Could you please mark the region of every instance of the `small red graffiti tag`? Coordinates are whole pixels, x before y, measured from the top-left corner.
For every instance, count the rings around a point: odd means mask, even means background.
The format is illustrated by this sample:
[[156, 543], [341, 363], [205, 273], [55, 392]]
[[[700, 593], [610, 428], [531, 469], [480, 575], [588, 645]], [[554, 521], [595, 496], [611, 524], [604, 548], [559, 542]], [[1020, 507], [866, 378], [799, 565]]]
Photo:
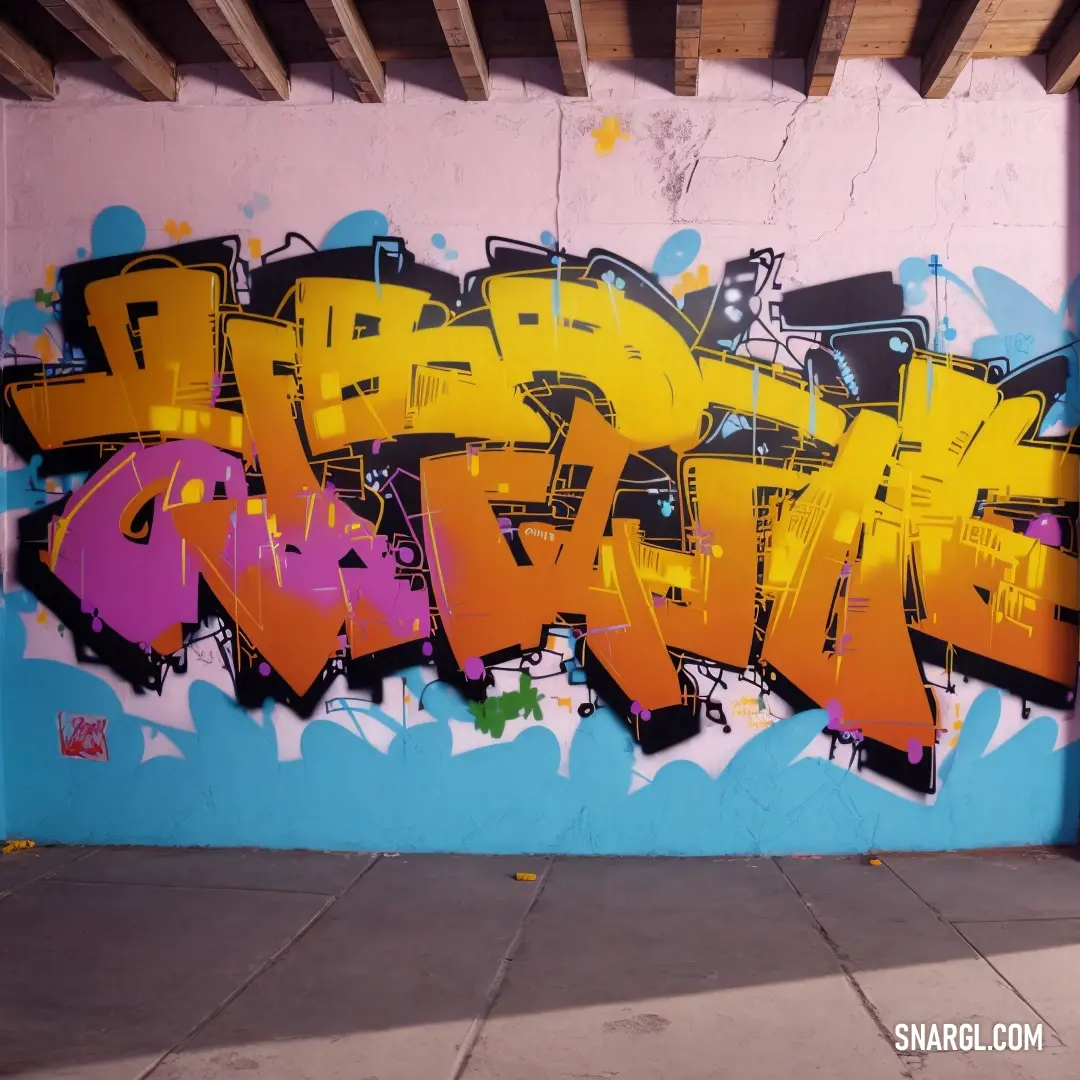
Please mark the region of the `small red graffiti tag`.
[[58, 717], [58, 726], [61, 756], [92, 761], [109, 761], [106, 735], [107, 718], [99, 716], [88, 716], [59, 712]]

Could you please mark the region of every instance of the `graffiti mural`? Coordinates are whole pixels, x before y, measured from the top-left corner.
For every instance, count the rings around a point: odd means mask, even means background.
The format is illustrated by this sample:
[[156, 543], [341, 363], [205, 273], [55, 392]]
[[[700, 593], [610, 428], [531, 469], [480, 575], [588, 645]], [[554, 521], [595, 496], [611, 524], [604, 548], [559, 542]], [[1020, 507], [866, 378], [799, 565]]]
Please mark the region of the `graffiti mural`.
[[[728, 262], [711, 283], [692, 229], [671, 237], [651, 272], [603, 249], [578, 256], [555, 246], [490, 237], [486, 264], [462, 277], [418, 262], [402, 239], [377, 234], [362, 221], [319, 249], [294, 233], [276, 252], [252, 244], [249, 264], [238, 236], [194, 241], [177, 225], [172, 248], [99, 255], [62, 268], [40, 302], [58, 325], [55, 346], [3, 368], [3, 438], [44, 476], [69, 478], [18, 521], [18, 579], [72, 632], [79, 662], [108, 667], [142, 693], [155, 694], [207, 649], [227, 669], [237, 703], [255, 710], [273, 698], [300, 716], [353, 712], [350, 698], [326, 696], [340, 679], [365, 702], [382, 703], [388, 676], [421, 665], [463, 696], [478, 732], [500, 739], [509, 723], [572, 708], [585, 723], [602, 703], [620, 716], [643, 754], [662, 752], [710, 727], [773, 726], [772, 700], [824, 711], [831, 758], [925, 794], [937, 791], [940, 747], [954, 725], [943, 704], [958, 680], [974, 679], [1016, 694], [1024, 707], [1071, 708], [1077, 668], [1077, 347], [1058, 340], [952, 356], [948, 323], [911, 314], [911, 298], [946, 273], [937, 261], [804, 287], [780, 289], [781, 254], [765, 248]], [[78, 756], [98, 758], [105, 726], [78, 736]], [[582, 702], [545, 687], [557, 675], [559, 687], [586, 688]]]
[[107, 718], [103, 717], [75, 716], [60, 712], [57, 717], [61, 756], [93, 761], [108, 761], [108, 748], [106, 736]]

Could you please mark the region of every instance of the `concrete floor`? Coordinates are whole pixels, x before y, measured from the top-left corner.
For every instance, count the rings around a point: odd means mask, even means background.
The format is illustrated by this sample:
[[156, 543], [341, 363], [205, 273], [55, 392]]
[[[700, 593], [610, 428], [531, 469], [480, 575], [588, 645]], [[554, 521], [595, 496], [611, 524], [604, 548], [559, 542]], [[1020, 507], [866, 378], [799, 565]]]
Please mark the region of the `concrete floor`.
[[[1038, 851], [976, 856], [886, 857], [882, 866], [831, 858], [681, 860], [504, 858], [124, 849], [38, 849], [0, 857], [0, 1075], [71, 1080], [199, 1080], [245, 1076], [266, 1080], [693, 1080], [827, 1076], [832, 1080], [1070, 1078], [1080, 1075], [1080, 863], [1072, 853]], [[896, 1053], [890, 1033], [895, 1024], [930, 1022], [1043, 1023], [1044, 1051]], [[515, 871], [534, 872], [537, 882], [515, 882]]]

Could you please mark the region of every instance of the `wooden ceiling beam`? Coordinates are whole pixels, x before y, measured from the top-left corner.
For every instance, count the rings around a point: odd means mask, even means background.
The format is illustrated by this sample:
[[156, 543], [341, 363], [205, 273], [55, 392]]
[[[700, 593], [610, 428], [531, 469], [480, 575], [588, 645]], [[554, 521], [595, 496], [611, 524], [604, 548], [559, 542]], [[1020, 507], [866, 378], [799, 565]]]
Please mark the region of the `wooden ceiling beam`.
[[487, 61], [477, 33], [470, 6], [469, 0], [433, 0], [435, 9], [454, 63], [468, 100], [487, 100], [490, 94], [490, 75]]
[[678, 96], [696, 96], [698, 92], [702, 23], [702, 0], [678, 0], [676, 7], [675, 76], [674, 90]]
[[1051, 45], [1047, 59], [1046, 74], [1046, 87], [1048, 93], [1063, 94], [1072, 90], [1080, 76], [1080, 10], [1078, 10], [1066, 25], [1057, 40]]
[[248, 0], [188, 0], [189, 4], [218, 43], [262, 99], [272, 101], [283, 101], [289, 98], [289, 79], [284, 65], [268, 36], [260, 18]]
[[0, 74], [29, 98], [38, 101], [52, 101], [55, 96], [54, 70], [52, 62], [42, 55], [8, 24], [0, 18]]
[[381, 103], [385, 97], [385, 70], [377, 55], [357, 8], [354, 0], [306, 0], [307, 5], [331, 49], [353, 86], [361, 103]]
[[924, 98], [943, 98], [947, 96], [976, 49], [980, 39], [1003, 4], [1005, 0], [952, 0], [929, 44], [921, 62], [921, 93]]
[[807, 93], [809, 97], [827, 96], [831, 90], [855, 8], [856, 0], [824, 0], [817, 32], [806, 63]]
[[568, 96], [589, 97], [588, 78], [588, 63], [584, 27], [581, 10], [581, 0], [545, 0], [563, 76], [565, 92]]
[[115, 0], [39, 0], [40, 4], [143, 97], [150, 101], [176, 101], [178, 94], [177, 68], [174, 62], [127, 14]]

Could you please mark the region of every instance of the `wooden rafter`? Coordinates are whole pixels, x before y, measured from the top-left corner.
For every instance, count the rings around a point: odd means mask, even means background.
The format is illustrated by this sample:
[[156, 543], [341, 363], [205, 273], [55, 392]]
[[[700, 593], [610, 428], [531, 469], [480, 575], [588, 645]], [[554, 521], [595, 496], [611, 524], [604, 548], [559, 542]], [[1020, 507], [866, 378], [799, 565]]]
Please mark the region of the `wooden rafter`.
[[695, 96], [698, 91], [699, 68], [702, 25], [702, 0], [678, 0], [676, 7], [675, 76], [674, 90], [677, 95], [686, 96]]
[[286, 70], [259, 17], [248, 0], [188, 0], [189, 4], [218, 43], [263, 100], [282, 101], [289, 97], [289, 80]]
[[581, 10], [581, 0], [545, 0], [563, 76], [565, 92], [568, 96], [585, 97], [589, 96], [588, 79], [588, 65], [584, 27]]
[[359, 14], [354, 0], [306, 0], [307, 5], [335, 56], [351, 82], [361, 102], [372, 103], [383, 101], [385, 96], [385, 72]]
[[39, 0], [42, 6], [101, 59], [109, 65], [144, 98], [151, 101], [176, 101], [178, 93], [177, 70], [171, 58], [157, 46], [114, 0]]
[[921, 78], [921, 94], [927, 98], [943, 98], [947, 96], [976, 49], [982, 36], [1005, 0], [952, 0], [928, 46], [922, 59]]
[[53, 65], [8, 24], [0, 18], [0, 74], [32, 100], [44, 101], [53, 100], [55, 93]]
[[807, 83], [807, 93], [810, 97], [827, 96], [831, 89], [855, 8], [856, 0], [824, 0], [818, 28], [806, 65]]
[[1066, 25], [1057, 40], [1051, 45], [1047, 59], [1046, 78], [1047, 93], [1066, 94], [1074, 87], [1080, 75], [1080, 10], [1078, 10]]
[[434, 0], [434, 6], [454, 63], [468, 100], [486, 100], [490, 93], [490, 77], [487, 61], [478, 36], [471, 10], [469, 0]]

